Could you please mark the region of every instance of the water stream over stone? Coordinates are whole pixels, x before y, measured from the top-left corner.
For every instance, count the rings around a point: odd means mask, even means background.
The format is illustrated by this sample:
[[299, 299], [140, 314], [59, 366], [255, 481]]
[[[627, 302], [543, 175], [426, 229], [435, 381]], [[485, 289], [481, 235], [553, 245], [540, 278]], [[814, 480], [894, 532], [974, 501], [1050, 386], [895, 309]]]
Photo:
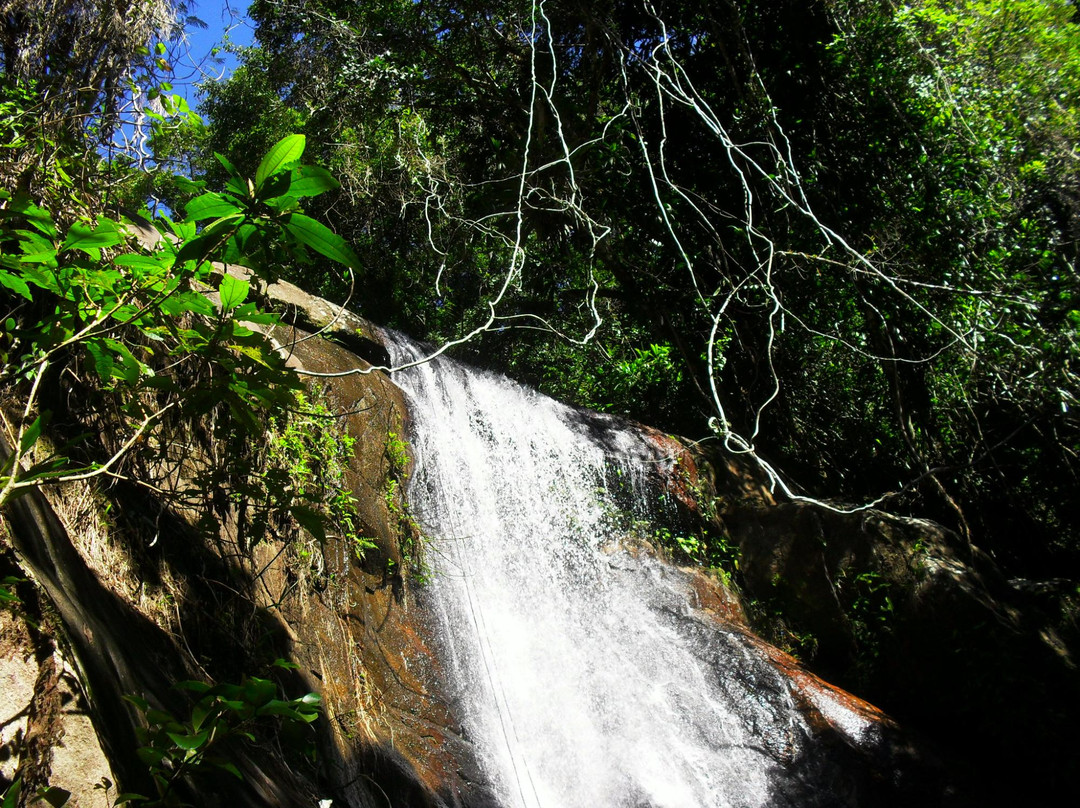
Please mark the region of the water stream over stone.
[[[837, 804], [817, 783], [810, 731], [795, 704], [790, 684], [740, 632], [722, 630], [693, 615], [683, 579], [649, 556], [624, 550], [620, 544], [628, 519], [645, 520], [658, 508], [649, 479], [673, 464], [644, 435], [620, 421], [570, 408], [497, 375], [471, 369], [443, 357], [393, 375], [409, 397], [412, 422], [409, 436], [416, 462], [407, 495], [429, 541], [427, 556], [433, 578], [424, 599], [431, 602], [453, 704], [500, 804], [524, 808], [576, 808], [813, 805]], [[424, 356], [424, 349], [393, 333], [388, 338], [396, 365]]]

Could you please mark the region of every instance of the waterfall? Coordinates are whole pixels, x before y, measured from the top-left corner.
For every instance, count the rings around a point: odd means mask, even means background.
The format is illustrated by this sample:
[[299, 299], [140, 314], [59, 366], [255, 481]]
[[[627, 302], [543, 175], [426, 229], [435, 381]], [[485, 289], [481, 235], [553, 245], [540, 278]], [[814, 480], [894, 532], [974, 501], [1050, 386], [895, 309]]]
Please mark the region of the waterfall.
[[[616, 419], [573, 409], [506, 379], [440, 357], [392, 376], [409, 398], [414, 468], [407, 495], [426, 537], [431, 579], [425, 590], [454, 707], [500, 805], [527, 808], [575, 808], [812, 805], [834, 805], [809, 780], [810, 732], [795, 703], [790, 684], [739, 631], [726, 631], [692, 613], [684, 575], [645, 554], [625, 550], [620, 542], [628, 520], [645, 521], [658, 512], [653, 476], [669, 471], [673, 461], [639, 432]], [[424, 349], [395, 334], [386, 335], [396, 365], [423, 357]]]

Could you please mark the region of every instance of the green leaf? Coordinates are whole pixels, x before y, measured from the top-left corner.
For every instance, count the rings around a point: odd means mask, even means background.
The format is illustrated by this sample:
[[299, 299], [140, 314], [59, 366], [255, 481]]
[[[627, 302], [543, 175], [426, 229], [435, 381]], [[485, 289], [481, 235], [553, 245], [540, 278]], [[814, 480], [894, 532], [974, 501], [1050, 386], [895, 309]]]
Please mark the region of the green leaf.
[[240, 780], [244, 779], [242, 774], [235, 764], [222, 760], [213, 760], [213, 765], [232, 774]]
[[21, 779], [16, 779], [6, 791], [0, 804], [0, 808], [16, 808], [19, 802], [22, 784]]
[[0, 582], [0, 604], [12, 604], [16, 605], [22, 603], [21, 599], [17, 596], [13, 590], [14, 585], [27, 581], [26, 579], [13, 576], [5, 576]]
[[122, 698], [135, 706], [144, 713], [149, 710], [149, 704], [146, 699], [138, 696], [130, 695], [126, 695]]
[[240, 305], [247, 296], [250, 288], [249, 282], [230, 275], [224, 274], [218, 289], [221, 302], [222, 311], [230, 311]]
[[326, 541], [325, 521], [323, 516], [319, 512], [301, 505], [293, 505], [289, 510], [298, 523], [320, 542]]
[[341, 188], [340, 184], [326, 169], [316, 166], [299, 166], [293, 170], [293, 177], [289, 190], [289, 195], [295, 197], [314, 196], [324, 192]]
[[32, 206], [24, 212], [24, 214], [29, 224], [50, 238], [56, 238], [58, 235], [55, 224], [49, 212], [36, 206]]
[[113, 376], [114, 362], [112, 355], [106, 352], [103, 345], [95, 340], [88, 340], [86, 343], [86, 348], [90, 356], [93, 368], [102, 382], [109, 382]]
[[256, 197], [261, 200], [266, 200], [274, 198], [280, 198], [288, 193], [291, 197], [290, 186], [292, 177], [290, 172], [280, 171], [269, 176], [258, 190]]
[[233, 164], [222, 154], [215, 152], [214, 156], [230, 175], [237, 178], [240, 178], [240, 174]]
[[278, 700], [274, 700], [259, 708], [255, 714], [261, 716], [273, 715], [280, 716], [295, 722], [304, 722], [306, 718], [286, 702]]
[[212, 711], [207, 705], [199, 703], [195, 705], [192, 710], [192, 728], [196, 731], [200, 730], [204, 721]]
[[294, 213], [284, 218], [283, 222], [285, 227], [298, 241], [331, 259], [359, 271], [359, 259], [344, 239], [334, 233], [321, 223], [305, 215]]
[[162, 313], [173, 316], [183, 313], [190, 312], [202, 315], [212, 315], [215, 309], [214, 304], [202, 294], [190, 291], [176, 293], [163, 301], [160, 306]]
[[39, 790], [34, 801], [44, 801], [56, 808], [63, 808], [67, 803], [71, 796], [71, 792], [59, 787], [49, 786]]
[[140, 794], [130, 792], [126, 792], [117, 796], [113, 804], [115, 806], [130, 802], [143, 801], [147, 801], [148, 798]]
[[30, 426], [23, 433], [20, 442], [20, 453], [25, 454], [37, 441], [41, 434], [43, 428], [48, 422], [50, 413], [46, 412], [38, 416]]
[[94, 229], [83, 223], [76, 222], [70, 228], [62, 246], [62, 250], [77, 249], [87, 252], [91, 250], [109, 247], [123, 242], [123, 237], [113, 222], [105, 220]]
[[255, 181], [256, 190], [260, 189], [266, 179], [293, 162], [297, 161], [303, 154], [307, 142], [303, 135], [293, 134], [282, 139], [271, 148], [260, 164], [256, 172]]
[[244, 214], [237, 214], [219, 218], [207, 225], [199, 235], [183, 244], [176, 256], [176, 264], [182, 264], [190, 260], [200, 263], [208, 258], [211, 253], [224, 239], [224, 233], [239, 224], [244, 218]]
[[254, 302], [248, 302], [239, 307], [234, 314], [234, 318], [246, 323], [266, 325], [275, 325], [279, 323], [281, 319], [280, 313], [260, 311]]
[[217, 218], [234, 215], [242, 212], [240, 208], [230, 200], [217, 193], [209, 192], [193, 199], [184, 207], [189, 218], [197, 221], [209, 218]]
[[190, 691], [199, 694], [203, 694], [210, 690], [211, 686], [207, 683], [195, 680], [185, 680], [176, 683], [172, 686], [176, 689]]
[[268, 680], [255, 677], [251, 677], [244, 683], [244, 691], [243, 695], [246, 702], [250, 705], [261, 706], [273, 701], [277, 693], [277, 687], [273, 681]]
[[183, 735], [171, 732], [166, 733], [176, 746], [186, 751], [196, 750], [204, 744], [209, 736], [209, 732], [205, 730], [192, 735]]
[[113, 261], [113, 265], [148, 271], [159, 270], [163, 270], [167, 269], [171, 260], [172, 256], [167, 254], [147, 255], [143, 255], [135, 253], [128, 253], [116, 257]]
[[29, 300], [33, 299], [28, 286], [22, 278], [0, 269], [0, 284], [6, 287], [17, 294]]

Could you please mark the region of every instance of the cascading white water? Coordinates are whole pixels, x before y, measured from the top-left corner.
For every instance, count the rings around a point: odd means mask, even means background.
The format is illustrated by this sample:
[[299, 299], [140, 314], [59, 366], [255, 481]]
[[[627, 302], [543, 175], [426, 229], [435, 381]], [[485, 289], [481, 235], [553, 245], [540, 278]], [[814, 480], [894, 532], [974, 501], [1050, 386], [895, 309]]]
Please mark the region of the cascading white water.
[[[501, 805], [534, 808], [649, 806], [677, 808], [790, 804], [791, 763], [802, 757], [808, 733], [785, 682], [740, 635], [708, 630], [691, 615], [682, 579], [658, 562], [619, 550], [612, 511], [625, 505], [618, 487], [635, 493], [644, 516], [645, 481], [656, 465], [672, 463], [639, 433], [610, 419], [599, 442], [579, 412], [503, 378], [439, 358], [393, 375], [410, 399], [412, 449], [417, 462], [407, 495], [429, 541], [428, 560], [434, 575], [425, 599], [434, 602], [447, 679], [459, 716]], [[387, 335], [396, 365], [416, 360], [424, 351], [399, 335]]]

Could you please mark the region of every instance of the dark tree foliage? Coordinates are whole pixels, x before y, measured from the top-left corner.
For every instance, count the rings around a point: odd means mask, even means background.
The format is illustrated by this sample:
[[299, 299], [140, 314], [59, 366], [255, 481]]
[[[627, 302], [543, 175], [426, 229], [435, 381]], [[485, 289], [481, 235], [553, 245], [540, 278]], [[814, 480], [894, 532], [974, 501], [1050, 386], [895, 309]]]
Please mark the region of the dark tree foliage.
[[[1078, 436], [1076, 420], [1078, 170], [1071, 150], [1077, 131], [1080, 43], [1067, 2], [923, 1], [897, 10], [888, 2], [739, 3], [607, 1], [371, 2], [257, 0], [250, 8], [259, 40], [231, 81], [205, 87], [209, 145], [240, 166], [290, 129], [299, 129], [344, 185], [318, 211], [357, 247], [363, 268], [354, 302], [369, 316], [440, 342], [482, 331], [459, 349], [465, 357], [512, 373], [557, 395], [701, 437], [710, 418], [721, 437], [744, 436], [804, 493], [850, 502], [882, 499], [886, 507], [939, 518], [1023, 575], [1077, 574], [1080, 528], [1074, 514]], [[344, 282], [325, 272], [302, 280], [343, 296]]]

